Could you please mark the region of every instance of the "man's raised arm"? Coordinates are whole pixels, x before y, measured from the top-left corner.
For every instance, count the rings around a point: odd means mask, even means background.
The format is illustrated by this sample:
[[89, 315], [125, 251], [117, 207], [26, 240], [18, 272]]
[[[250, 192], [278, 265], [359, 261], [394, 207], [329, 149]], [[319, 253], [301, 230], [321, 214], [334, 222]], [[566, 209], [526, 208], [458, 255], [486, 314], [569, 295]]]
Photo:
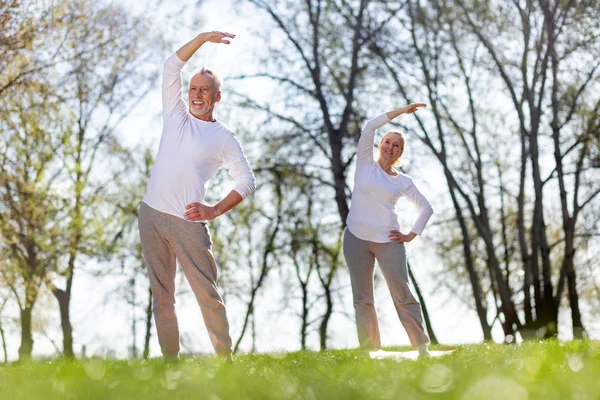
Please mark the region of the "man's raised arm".
[[193, 55], [204, 43], [209, 42], [215, 43], [230, 44], [230, 39], [236, 38], [234, 34], [223, 32], [213, 31], [199, 34], [193, 39], [181, 47], [176, 53], [177, 55], [182, 61], [187, 62]]

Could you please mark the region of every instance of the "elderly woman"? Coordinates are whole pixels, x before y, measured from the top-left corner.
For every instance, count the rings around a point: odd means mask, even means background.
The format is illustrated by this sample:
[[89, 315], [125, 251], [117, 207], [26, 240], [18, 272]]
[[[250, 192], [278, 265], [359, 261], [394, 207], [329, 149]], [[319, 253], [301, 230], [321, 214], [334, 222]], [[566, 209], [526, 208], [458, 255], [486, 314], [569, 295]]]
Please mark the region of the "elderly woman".
[[[410, 177], [394, 169], [399, 163], [405, 147], [405, 136], [399, 131], [388, 131], [379, 142], [377, 160], [374, 159], [373, 149], [376, 130], [401, 114], [409, 114], [426, 105], [419, 103], [406, 106], [381, 115], [367, 122], [363, 130], [358, 144], [357, 163], [351, 206], [343, 239], [343, 251], [350, 273], [359, 341], [362, 348], [369, 349], [377, 349], [381, 347], [377, 316], [374, 304], [373, 286], [374, 264], [377, 260], [389, 289], [400, 320], [406, 330], [412, 346], [418, 348], [420, 357], [429, 356], [428, 347], [429, 339], [425, 332], [420, 303], [416, 300], [409, 287], [404, 243], [411, 241], [422, 232], [433, 211], [430, 204], [417, 188]], [[409, 234], [401, 233], [396, 210], [396, 202], [404, 195], [419, 208], [419, 214]]]

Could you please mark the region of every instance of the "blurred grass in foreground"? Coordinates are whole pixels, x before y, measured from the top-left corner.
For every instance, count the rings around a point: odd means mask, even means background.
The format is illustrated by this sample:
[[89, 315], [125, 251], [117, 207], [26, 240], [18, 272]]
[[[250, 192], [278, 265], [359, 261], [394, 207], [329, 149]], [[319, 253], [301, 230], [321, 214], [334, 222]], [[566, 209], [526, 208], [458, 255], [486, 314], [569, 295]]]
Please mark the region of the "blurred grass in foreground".
[[145, 399], [205, 399], [209, 400], [246, 399], [476, 399], [600, 399], [600, 341], [581, 341], [567, 342], [549, 341], [540, 343], [526, 343], [519, 345], [503, 345], [487, 344], [456, 347], [454, 353], [443, 357], [416, 361], [372, 360], [358, 350], [238, 355], [233, 365], [225, 364], [213, 357], [201, 357], [183, 360], [178, 365], [165, 365], [160, 359], [125, 361], [93, 359], [69, 362], [60, 360], [42, 363], [16, 364], [0, 367], [0, 399]]

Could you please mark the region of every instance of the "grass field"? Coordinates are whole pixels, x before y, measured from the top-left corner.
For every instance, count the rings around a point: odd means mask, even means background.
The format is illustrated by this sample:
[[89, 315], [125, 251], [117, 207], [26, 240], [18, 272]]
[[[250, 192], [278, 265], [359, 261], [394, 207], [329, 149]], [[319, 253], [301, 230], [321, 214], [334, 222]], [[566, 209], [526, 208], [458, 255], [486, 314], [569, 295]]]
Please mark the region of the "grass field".
[[453, 353], [443, 357], [412, 361], [372, 360], [358, 350], [241, 355], [236, 357], [234, 364], [225, 364], [213, 357], [201, 357], [186, 359], [175, 365], [166, 365], [159, 359], [144, 361], [123, 361], [92, 359], [79, 361], [56, 361], [0, 366], [0, 399], [132, 399], [136, 400], [157, 399], [205, 399], [209, 400], [246, 399], [499, 399], [507, 400], [534, 399], [600, 399], [600, 341], [583, 341], [565, 342], [549, 341], [540, 343], [527, 343], [519, 345], [477, 345], [457, 347]]

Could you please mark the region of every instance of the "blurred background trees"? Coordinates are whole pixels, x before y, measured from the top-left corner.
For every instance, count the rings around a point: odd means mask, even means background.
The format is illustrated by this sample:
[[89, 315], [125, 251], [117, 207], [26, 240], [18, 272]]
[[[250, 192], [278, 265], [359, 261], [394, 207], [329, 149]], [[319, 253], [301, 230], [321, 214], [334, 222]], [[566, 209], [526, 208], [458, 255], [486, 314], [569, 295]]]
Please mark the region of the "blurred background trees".
[[[428, 329], [443, 342], [444, 327], [436, 323], [436, 313], [426, 306], [441, 290], [469, 307], [478, 319], [484, 341], [503, 335], [506, 341], [560, 335], [563, 329], [585, 338], [586, 322], [597, 318], [598, 276], [593, 267], [598, 260], [600, 169], [600, 39], [598, 2], [440, 0], [360, 1], [318, 0], [288, 1], [234, 0], [237, 18], [258, 21], [250, 26], [252, 63], [240, 65], [226, 81], [226, 96], [218, 115], [239, 135], [259, 181], [256, 193], [239, 207], [211, 224], [216, 256], [221, 267], [221, 283], [231, 316], [235, 351], [261, 350], [260, 337], [275, 327], [274, 313], [284, 318], [301, 349], [334, 348], [342, 322], [350, 323], [353, 312], [340, 241], [350, 203], [356, 145], [364, 121], [408, 102], [427, 102], [430, 107], [395, 124], [408, 134], [408, 162], [402, 169], [431, 189], [436, 213], [410, 262], [438, 293], [412, 278], [428, 314]], [[157, 145], [144, 140], [147, 132], [131, 131], [131, 115], [157, 89], [162, 57], [199, 31], [220, 28], [203, 12], [208, 1], [192, 1], [169, 7], [165, 2], [148, 0], [145, 13], [135, 13], [123, 4], [74, 0], [30, 2], [0, 0], [0, 332], [5, 349], [7, 332], [19, 332], [19, 358], [31, 358], [36, 330], [55, 314], [64, 356], [75, 357], [75, 343], [84, 343], [73, 330], [71, 310], [76, 276], [103, 277], [118, 282], [103, 301], [117, 303], [129, 322], [131, 357], [148, 356], [152, 332], [151, 303], [137, 236], [137, 213]], [[210, 187], [215, 199], [227, 186], [227, 175], [222, 172]], [[412, 223], [413, 209], [401, 202], [404, 226]], [[123, 137], [140, 136], [138, 145], [124, 144]], [[177, 297], [187, 296], [184, 284]]]
[[8, 1], [1, 4], [3, 32], [1, 47], [3, 70], [0, 82], [2, 118], [1, 195], [3, 201], [1, 223], [3, 258], [3, 279], [19, 305], [21, 325], [20, 358], [29, 358], [33, 347], [31, 328], [32, 311], [41, 290], [47, 288], [58, 301], [65, 357], [73, 357], [73, 336], [69, 311], [75, 272], [91, 260], [110, 256], [111, 244], [122, 224], [115, 212], [116, 204], [108, 201], [109, 191], [114, 191], [113, 176], [122, 172], [113, 162], [124, 150], [114, 136], [114, 128], [149, 90], [157, 75], [157, 69], [145, 62], [156, 46], [148, 32], [148, 22], [132, 16], [123, 8], [86, 1], [69, 1], [35, 2]]
[[[393, 4], [379, 1], [340, 2], [315, 0], [297, 3], [252, 1], [270, 21], [270, 30], [261, 25], [256, 31], [266, 49], [256, 74], [246, 74], [239, 79], [268, 79], [278, 89], [262, 104], [241, 92], [241, 104], [282, 124], [273, 140], [273, 168], [290, 166], [329, 194], [330, 204], [335, 204], [343, 226], [347, 210], [353, 153], [360, 127], [365, 119], [404, 103], [424, 101], [430, 105], [430, 114], [416, 113], [416, 125], [406, 119], [398, 121], [409, 133], [409, 146], [419, 140], [419, 164], [410, 167], [418, 174], [429, 161], [435, 161], [448, 184], [441, 219], [447, 222], [434, 231], [441, 264], [448, 263], [445, 273], [432, 277], [465, 294], [461, 296], [476, 310], [485, 340], [492, 340], [492, 327], [499, 323], [509, 343], [518, 334], [523, 338], [557, 336], [561, 303], [570, 314], [573, 336], [583, 337], [576, 263], [578, 247], [587, 259], [590, 239], [598, 234], [582, 217], [597, 207], [600, 190], [596, 150], [599, 133], [597, 125], [600, 45], [596, 23], [600, 10], [596, 2], [517, 1], [506, 3], [451, 1], [407, 1]], [[589, 263], [583, 262], [580, 269], [588, 276]]]

